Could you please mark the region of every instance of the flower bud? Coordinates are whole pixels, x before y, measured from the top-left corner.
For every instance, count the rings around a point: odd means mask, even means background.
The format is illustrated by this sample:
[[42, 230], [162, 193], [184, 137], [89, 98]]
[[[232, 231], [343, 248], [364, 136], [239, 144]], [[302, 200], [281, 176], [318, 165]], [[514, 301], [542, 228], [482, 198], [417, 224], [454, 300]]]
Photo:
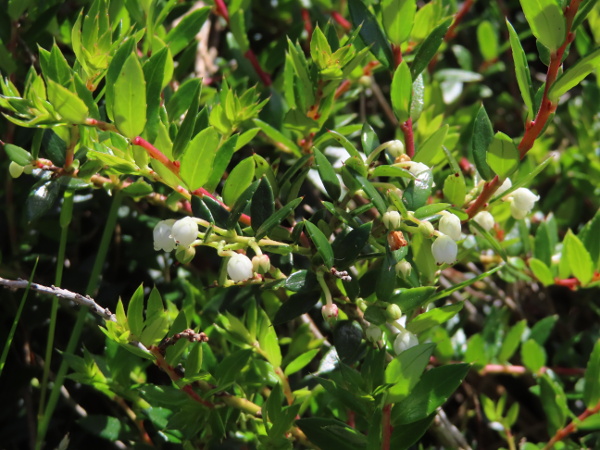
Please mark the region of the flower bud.
[[186, 264], [192, 261], [196, 254], [196, 250], [194, 247], [186, 246], [178, 246], [177, 250], [175, 255], [177, 260], [182, 264]]
[[257, 255], [252, 258], [252, 263], [254, 272], [261, 274], [267, 273], [270, 269], [270, 260], [268, 255], [263, 254], [261, 255]]
[[415, 176], [416, 178], [421, 179], [423, 178], [423, 174], [430, 172], [431, 168], [426, 165], [422, 163], [416, 162], [411, 162], [410, 166], [408, 168], [409, 172]]
[[396, 274], [406, 278], [411, 274], [412, 270], [412, 266], [409, 262], [405, 260], [402, 260], [395, 265]]
[[24, 167], [13, 161], [12, 160], [9, 166], [9, 172], [12, 178], [16, 178], [20, 177], [24, 170]]
[[430, 238], [433, 236], [434, 232], [435, 231], [433, 225], [428, 221], [424, 220], [419, 223], [418, 229], [426, 238]]
[[458, 248], [456, 242], [450, 237], [446, 235], [442, 235], [433, 242], [431, 249], [433, 255], [438, 265], [440, 265], [445, 263], [449, 264], [453, 264], [456, 260]]
[[402, 141], [398, 140], [392, 140], [394, 141], [390, 141], [389, 145], [387, 148], [388, 151], [393, 158], [397, 158], [401, 155], [405, 154], [405, 147]]
[[402, 330], [396, 337], [393, 344], [393, 347], [396, 354], [399, 354], [406, 350], [419, 344], [418, 338], [412, 333], [406, 330]]
[[[535, 203], [540, 197], [536, 195], [528, 189], [524, 188], [519, 188], [510, 195], [511, 199], [511, 213], [516, 210], [524, 211], [523, 217], [514, 217], [517, 218], [522, 218], [533, 209]], [[515, 215], [513, 212], [513, 218]]]
[[253, 277], [253, 264], [251, 260], [245, 255], [237, 253], [231, 256], [227, 264], [227, 271], [228, 275], [234, 282], [238, 282], [245, 281]]
[[173, 238], [179, 245], [184, 246], [189, 246], [197, 239], [198, 235], [198, 225], [195, 220], [191, 217], [186, 217], [179, 220], [174, 223], [171, 234]]
[[478, 224], [486, 231], [490, 231], [493, 227], [495, 222], [494, 218], [490, 212], [486, 211], [481, 211], [472, 218]]
[[382, 221], [385, 226], [388, 230], [395, 230], [399, 228], [401, 223], [401, 214], [397, 211], [386, 211], [382, 217]]
[[500, 196], [505, 192], [512, 187], [512, 183], [510, 179], [508, 178], [507, 178], [500, 187], [496, 190], [495, 194], [498, 196]]
[[155, 251], [163, 250], [167, 252], [171, 251], [176, 248], [176, 243], [171, 234], [173, 225], [176, 221], [173, 219], [159, 221], [153, 230], [154, 246]]
[[325, 320], [328, 321], [337, 319], [338, 315], [338, 308], [336, 304], [332, 303], [331, 304], [327, 304], [322, 307], [322, 315]]
[[367, 327], [367, 328], [365, 332], [367, 340], [371, 342], [375, 342], [379, 341], [382, 337], [382, 331], [380, 327], [372, 324]]
[[359, 309], [363, 312], [365, 312], [368, 307], [368, 305], [366, 301], [362, 298], [358, 298], [356, 301], [356, 304]]
[[391, 251], [395, 251], [402, 247], [408, 246], [408, 243], [404, 237], [403, 233], [400, 231], [391, 231], [387, 237], [388, 244]]
[[455, 241], [460, 239], [461, 235], [461, 222], [459, 218], [454, 214], [449, 213], [443, 215], [440, 220], [438, 226], [440, 232], [451, 237]]
[[396, 321], [402, 317], [402, 312], [400, 308], [397, 304], [389, 304], [386, 309], [386, 317], [387, 321], [392, 322]]

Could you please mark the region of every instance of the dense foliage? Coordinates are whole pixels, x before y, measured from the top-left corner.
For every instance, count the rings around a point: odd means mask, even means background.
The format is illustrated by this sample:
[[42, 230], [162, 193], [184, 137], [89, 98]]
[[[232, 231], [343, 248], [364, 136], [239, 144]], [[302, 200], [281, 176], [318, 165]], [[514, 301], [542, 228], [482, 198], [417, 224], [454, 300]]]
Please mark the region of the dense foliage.
[[216, 0], [212, 3], [167, 0], [63, 1], [4, 0], [0, 9], [0, 135], [4, 176], [0, 278], [0, 297], [1, 448], [82, 448], [86, 447], [399, 449], [404, 448], [593, 448], [600, 445], [600, 300], [600, 111], [600, 7], [595, 0], [557, 0], [478, 2], [395, 0], [302, 1]]

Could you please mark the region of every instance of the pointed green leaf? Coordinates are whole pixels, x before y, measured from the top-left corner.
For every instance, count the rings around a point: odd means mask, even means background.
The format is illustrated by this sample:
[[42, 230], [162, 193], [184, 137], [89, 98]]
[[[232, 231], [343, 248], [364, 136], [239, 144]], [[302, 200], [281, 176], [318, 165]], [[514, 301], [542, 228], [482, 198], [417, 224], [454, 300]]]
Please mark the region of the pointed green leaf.
[[127, 320], [131, 334], [137, 338], [141, 336], [144, 320], [143, 316], [144, 302], [144, 289], [142, 284], [136, 290], [130, 299], [127, 310]]
[[270, 184], [268, 178], [265, 176], [260, 179], [258, 187], [252, 198], [251, 209], [251, 225], [253, 230], [257, 231], [266, 220], [274, 214], [274, 195]]
[[121, 69], [114, 85], [114, 104], [113, 106], [114, 118], [117, 128], [127, 137], [131, 139], [139, 135], [143, 132], [146, 121], [146, 83], [141, 65], [136, 55], [132, 53], [125, 61]]
[[565, 71], [552, 85], [549, 91], [548, 96], [551, 101], [556, 101], [564, 94], [577, 85], [592, 72], [600, 67], [600, 47], [580, 60], [572, 67]]
[[507, 20], [506, 22], [509, 33], [510, 43], [514, 62], [517, 81], [521, 95], [526, 106], [530, 117], [535, 113], [533, 106], [533, 97], [532, 90], [533, 90], [529, 68], [526, 54], [521, 44], [521, 40], [511, 24]]
[[260, 180], [256, 180], [256, 181], [248, 186], [246, 190], [241, 193], [233, 204], [231, 208], [229, 217], [227, 221], [227, 229], [233, 229], [237, 223], [241, 215], [244, 211], [248, 205], [252, 197], [255, 193], [260, 182]]
[[20, 147], [12, 144], [4, 144], [4, 149], [6, 152], [9, 159], [19, 165], [24, 166], [28, 165], [32, 160], [33, 162], [33, 157], [31, 153]]
[[258, 240], [268, 234], [271, 230], [273, 228], [278, 225], [302, 202], [303, 198], [296, 198], [288, 203], [282, 208], [278, 210], [263, 223], [256, 232], [255, 238]]
[[395, 45], [399, 45], [406, 41], [410, 35], [412, 29], [416, 11], [416, 0], [383, 0], [381, 3], [382, 17], [383, 25], [389, 40]]
[[76, 124], [83, 123], [88, 116], [88, 109], [84, 102], [75, 94], [68, 89], [57, 83], [51, 80], [47, 80], [47, 86], [48, 100], [64, 120], [69, 123]]
[[590, 255], [580, 239], [569, 230], [567, 233], [563, 242], [564, 250], [563, 256], [567, 258], [571, 273], [580, 281], [583, 286], [587, 285], [592, 279], [594, 275], [594, 266]]
[[379, 25], [376, 18], [361, 0], [349, 0], [348, 5], [351, 19], [355, 28], [360, 26], [359, 36], [365, 47], [369, 47], [373, 55], [385, 66], [389, 68], [394, 67], [393, 56], [389, 43]]
[[416, 79], [423, 71], [434, 57], [442, 43], [445, 35], [453, 20], [453, 18], [449, 17], [439, 24], [427, 37], [419, 46], [416, 51], [414, 59], [411, 68], [412, 79]]
[[332, 248], [327, 238], [319, 228], [311, 222], [305, 220], [304, 223], [309, 235], [327, 268], [332, 268], [334, 264], [334, 256]]
[[406, 62], [402, 61], [396, 69], [392, 80], [391, 89], [391, 99], [393, 111], [400, 123], [404, 122], [410, 118], [410, 110], [412, 94], [412, 81], [411, 72]]
[[540, 43], [546, 47], [552, 52], [557, 50], [563, 43], [566, 37], [566, 21], [561, 8], [556, 0], [520, 0], [521, 6], [533, 33]]
[[583, 394], [583, 398], [585, 405], [588, 409], [594, 408], [600, 400], [600, 340], [597, 340], [595, 344], [589, 359], [584, 377], [585, 381]]
[[227, 205], [232, 205], [253, 181], [255, 174], [255, 161], [252, 157], [248, 157], [236, 165], [232, 170], [225, 183], [223, 190], [223, 199]]
[[458, 173], [450, 174], [446, 179], [443, 186], [443, 193], [450, 203], [455, 206], [460, 208], [464, 204], [466, 196], [466, 185], [465, 180], [461, 172]]
[[325, 155], [315, 147], [313, 149], [313, 153], [315, 157], [315, 161], [319, 175], [327, 193], [333, 201], [337, 201], [341, 194], [341, 188], [339, 179], [333, 167]]
[[539, 343], [532, 339], [529, 339], [522, 345], [521, 350], [521, 356], [524, 364], [527, 369], [534, 373], [538, 373], [541, 368], [546, 364], [546, 354], [544, 349]]
[[195, 37], [210, 14], [211, 7], [205, 6], [194, 11], [184, 16], [177, 26], [170, 30], [165, 39], [165, 40], [174, 56], [181, 52]]
[[172, 151], [173, 159], [178, 160], [184, 152], [190, 142], [194, 132], [196, 121], [196, 117], [198, 113], [198, 106], [201, 89], [201, 84], [200, 82], [192, 95], [192, 99], [186, 115], [174, 139]]
[[214, 157], [219, 144], [220, 136], [214, 128], [208, 127], [196, 135], [189, 145], [181, 160], [180, 175], [192, 191], [197, 189], [203, 186], [209, 178], [212, 168]]
[[476, 167], [480, 175], [487, 181], [491, 180], [495, 176], [487, 161], [487, 152], [494, 139], [494, 134], [491, 122], [483, 105], [482, 105], [479, 110], [475, 119], [471, 144], [472, 147], [473, 157]]
[[530, 268], [536, 278], [545, 286], [549, 286], [554, 284], [554, 278], [551, 269], [542, 261], [538, 259], [534, 258], [530, 258], [528, 262]]
[[519, 166], [520, 156], [516, 146], [510, 137], [503, 133], [497, 132], [488, 149], [486, 157], [486, 161], [491, 169], [497, 174], [500, 179], [508, 178]]

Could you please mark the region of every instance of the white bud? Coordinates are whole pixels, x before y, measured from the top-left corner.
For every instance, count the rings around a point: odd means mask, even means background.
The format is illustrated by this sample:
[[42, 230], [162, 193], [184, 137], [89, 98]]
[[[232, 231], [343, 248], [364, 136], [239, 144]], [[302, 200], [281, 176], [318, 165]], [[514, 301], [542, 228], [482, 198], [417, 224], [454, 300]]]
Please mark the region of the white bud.
[[238, 282], [245, 281], [253, 277], [253, 265], [251, 260], [245, 255], [237, 253], [231, 256], [227, 264], [227, 271], [228, 275], [234, 282]]
[[402, 312], [400, 307], [396, 304], [391, 303], [387, 306], [385, 314], [388, 321], [393, 322], [401, 318], [402, 316]]
[[505, 192], [512, 187], [512, 183], [510, 179], [508, 178], [507, 178], [500, 187], [496, 190], [495, 194], [498, 196], [502, 195]]
[[433, 226], [430, 222], [426, 220], [422, 220], [418, 225], [418, 229], [425, 237], [429, 238], [433, 236], [434, 232], [435, 231]]
[[393, 158], [396, 158], [404, 154], [405, 154], [405, 147], [402, 141], [398, 140], [394, 140], [389, 142], [389, 146], [387, 148], [388, 151]]
[[438, 226], [440, 232], [451, 237], [455, 241], [460, 239], [461, 235], [461, 222], [459, 218], [454, 214], [449, 213], [443, 215], [439, 222]]
[[411, 174], [413, 174], [416, 178], [421, 179], [428, 177], [430, 174], [430, 167], [422, 163], [416, 162], [410, 162], [409, 165], [408, 169]]
[[367, 327], [365, 334], [366, 334], [366, 336], [367, 340], [371, 342], [375, 342], [379, 341], [382, 337], [382, 331], [380, 327], [372, 324]]
[[397, 211], [386, 211], [382, 217], [382, 221], [385, 226], [388, 230], [396, 230], [400, 227], [401, 221], [401, 214]]
[[270, 269], [270, 260], [268, 255], [261, 254], [263, 255], [257, 255], [252, 258], [253, 269], [255, 273], [263, 274], [267, 273]]
[[325, 304], [322, 308], [322, 315], [324, 319], [328, 321], [331, 320], [336, 319], [338, 316], [338, 308], [336, 304], [332, 303], [330, 304]]
[[12, 178], [16, 178], [20, 177], [24, 170], [24, 167], [13, 161], [12, 160], [9, 166], [9, 172]]
[[178, 261], [183, 264], [186, 264], [192, 261], [195, 256], [197, 250], [193, 247], [185, 246], [179, 246], [176, 251], [175, 255], [177, 260]]
[[179, 245], [184, 246], [189, 246], [197, 239], [198, 235], [198, 225], [195, 220], [191, 217], [186, 217], [179, 220], [174, 223], [171, 234], [173, 238]]
[[524, 210], [528, 212], [532, 210], [536, 201], [539, 200], [540, 197], [532, 192], [528, 189], [524, 188], [519, 188], [510, 195], [512, 203], [515, 207], [521, 210]]
[[490, 231], [493, 227], [495, 222], [494, 218], [490, 212], [486, 211], [481, 211], [472, 218], [478, 224], [486, 231]]
[[407, 278], [410, 274], [412, 270], [412, 266], [408, 261], [404, 260], [402, 260], [395, 265], [395, 270], [397, 275], [401, 275], [405, 278]]
[[160, 220], [153, 229], [154, 247], [155, 251], [163, 250], [169, 252], [175, 249], [176, 245], [175, 241], [171, 235], [172, 228], [175, 221], [174, 219]]
[[438, 265], [444, 264], [445, 263], [449, 264], [453, 264], [456, 260], [458, 250], [456, 242], [450, 237], [446, 235], [442, 235], [433, 242], [431, 249], [432, 253]]
[[402, 330], [396, 337], [393, 344], [393, 347], [396, 354], [399, 354], [406, 350], [419, 344], [418, 338], [412, 333], [406, 330]]

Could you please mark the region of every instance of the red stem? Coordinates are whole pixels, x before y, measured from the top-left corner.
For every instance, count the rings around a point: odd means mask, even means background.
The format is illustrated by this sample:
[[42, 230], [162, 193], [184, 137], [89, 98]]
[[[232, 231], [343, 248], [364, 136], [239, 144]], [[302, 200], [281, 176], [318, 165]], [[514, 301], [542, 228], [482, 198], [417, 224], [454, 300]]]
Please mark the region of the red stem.
[[570, 434], [576, 431], [577, 427], [577, 424], [579, 424], [589, 417], [600, 412], [600, 402], [598, 402], [593, 409], [587, 409], [580, 415], [575, 419], [570, 422], [567, 426], [557, 431], [550, 441], [545, 445], [543, 449], [546, 450], [552, 449], [556, 443], [566, 438]]
[[345, 31], [350, 31], [352, 27], [350, 23], [339, 13], [337, 11], [333, 11], [332, 10], [331, 15], [334, 21], [338, 23]]
[[444, 38], [446, 42], [452, 39], [456, 36], [456, 29], [463, 19], [464, 17], [469, 11], [473, 4], [474, 0], [466, 0], [462, 5], [461, 9], [457, 13], [451, 25], [448, 29], [446, 33]]
[[391, 422], [391, 404], [386, 404], [383, 409], [382, 432], [382, 447], [381, 445], [382, 450], [389, 450], [391, 442], [391, 436], [393, 429]]
[[307, 38], [307, 42], [310, 43], [313, 32], [313, 29], [311, 21], [310, 12], [307, 8], [302, 8], [301, 13], [304, 25], [304, 28], [307, 33], [308, 37]]
[[402, 53], [400, 45], [392, 44], [392, 49], [394, 60], [394, 66], [397, 67], [402, 61]]
[[[548, 67], [543, 97], [541, 101], [539, 109], [534, 120], [526, 124], [525, 129], [525, 133], [518, 146], [521, 160], [523, 159], [529, 150], [533, 147], [535, 140], [539, 137], [552, 113], [556, 110], [557, 103], [551, 101], [548, 97], [548, 93], [550, 88], [556, 79], [560, 68], [565, 51], [574, 38], [575, 34], [571, 30], [572, 24], [581, 0], [571, 0], [570, 5], [565, 8], [566, 27], [567, 31], [565, 41], [557, 51], [551, 54], [551, 59]], [[466, 212], [470, 219], [482, 209], [500, 185], [500, 181], [497, 176], [485, 184], [481, 193], [477, 199], [467, 208]]]
[[244, 55], [249, 61], [253, 67], [256, 73], [261, 80], [262, 83], [267, 87], [271, 86], [272, 82], [270, 75], [263, 70], [257, 58], [252, 49], [248, 49], [244, 54]]
[[223, 0], [214, 0], [217, 12], [217, 14], [224, 18], [227, 23], [229, 24], [230, 20], [227, 7], [225, 4]]
[[179, 167], [175, 164], [165, 155], [159, 150], [143, 138], [138, 136], [131, 141], [133, 145], [137, 145], [142, 147], [148, 152], [150, 156], [160, 162], [164, 165], [172, 172], [176, 175], [179, 175]]
[[410, 117], [408, 120], [400, 125], [400, 129], [401, 129], [404, 135], [405, 141], [406, 154], [411, 158], [413, 158], [415, 154], [414, 134], [413, 131], [412, 120]]

